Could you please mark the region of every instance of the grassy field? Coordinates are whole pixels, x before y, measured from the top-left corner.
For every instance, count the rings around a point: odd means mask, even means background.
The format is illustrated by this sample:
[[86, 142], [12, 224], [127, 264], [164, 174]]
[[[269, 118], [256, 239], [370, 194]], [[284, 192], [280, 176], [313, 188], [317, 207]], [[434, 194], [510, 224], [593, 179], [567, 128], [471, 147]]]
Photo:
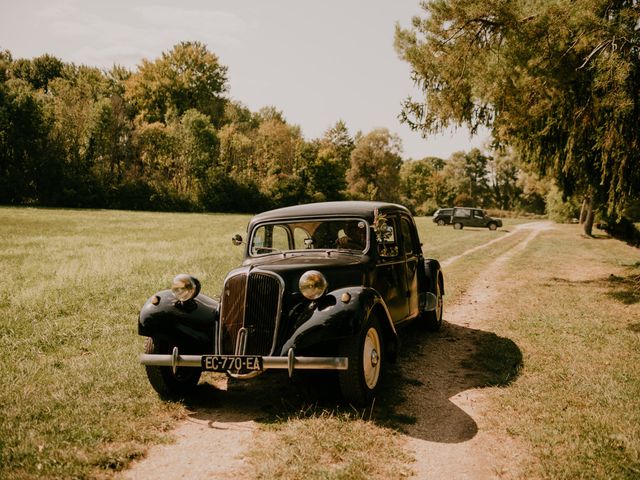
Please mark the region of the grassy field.
[[[243, 233], [249, 217], [240, 215], [142, 213], [107, 211], [0, 208], [0, 352], [5, 360], [0, 365], [0, 478], [92, 478], [112, 475], [154, 443], [170, 441], [167, 431], [186, 411], [182, 404], [161, 402], [153, 392], [136, 358], [143, 345], [136, 332], [137, 311], [147, 297], [160, 288], [166, 288], [174, 274], [187, 271], [201, 279], [204, 293], [218, 295], [226, 272], [241, 261], [241, 251], [230, 244], [232, 234]], [[514, 262], [509, 273], [515, 280], [504, 293], [507, 301], [496, 307], [494, 332], [517, 342], [525, 358], [523, 371], [516, 382], [500, 390], [493, 414], [496, 426], [526, 441], [534, 454], [528, 472], [533, 477], [564, 478], [637, 478], [640, 430], [640, 350], [639, 295], [632, 280], [640, 268], [638, 250], [612, 240], [588, 240], [580, 237], [576, 226], [562, 226]], [[340, 448], [344, 477], [335, 476], [335, 467], [312, 457], [283, 456], [283, 464], [293, 466], [292, 458], [299, 458], [300, 478], [309, 478], [304, 462], [318, 466], [310, 478], [359, 478], [347, 472], [362, 472], [359, 447], [348, 441], [357, 432], [363, 437], [395, 439], [394, 432], [362, 418], [320, 413], [287, 419], [272, 428], [279, 442], [318, 429], [318, 419], [333, 430], [325, 436], [336, 438], [333, 445], [319, 445], [321, 449]], [[429, 218], [417, 219], [426, 255], [443, 260], [504, 234], [519, 221], [509, 219], [500, 231], [436, 227]], [[469, 256], [469, 262], [458, 262], [447, 269], [448, 301], [454, 300], [493, 256], [511, 244], [511, 237]], [[410, 462], [398, 442], [391, 457], [380, 461], [394, 466]], [[282, 463], [271, 470], [282, 473]]]
[[143, 343], [136, 330], [137, 312], [147, 297], [160, 288], [167, 288], [175, 273], [189, 271], [201, 278], [206, 292], [218, 293], [226, 270], [239, 263], [241, 252], [231, 246], [230, 234], [244, 231], [247, 218], [243, 216], [136, 213], [105, 211], [75, 211], [1, 208], [0, 218], [0, 352], [5, 360], [0, 365], [0, 478], [85, 477], [120, 469], [131, 459], [141, 454], [146, 444], [166, 440], [165, 432], [184, 411], [182, 405], [160, 402], [149, 388], [143, 370], [135, 361]]
[[533, 458], [526, 473], [527, 478], [562, 478], [639, 479], [640, 472], [640, 251], [612, 239], [586, 239], [580, 235], [578, 226], [560, 226], [556, 231], [545, 234], [520, 258], [503, 273], [512, 280], [492, 318], [491, 331], [517, 342], [525, 358], [522, 374], [514, 384], [501, 392], [492, 414], [494, 423], [531, 446]]

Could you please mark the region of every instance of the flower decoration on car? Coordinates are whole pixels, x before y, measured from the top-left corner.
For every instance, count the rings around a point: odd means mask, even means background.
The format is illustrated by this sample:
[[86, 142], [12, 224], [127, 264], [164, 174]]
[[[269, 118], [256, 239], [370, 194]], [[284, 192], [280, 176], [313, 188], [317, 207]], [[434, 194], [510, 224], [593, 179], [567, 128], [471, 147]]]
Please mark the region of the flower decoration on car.
[[387, 239], [389, 234], [388, 229], [387, 219], [386, 215], [379, 213], [377, 207], [374, 211], [374, 220], [372, 226], [376, 236], [377, 241], [382, 243]]

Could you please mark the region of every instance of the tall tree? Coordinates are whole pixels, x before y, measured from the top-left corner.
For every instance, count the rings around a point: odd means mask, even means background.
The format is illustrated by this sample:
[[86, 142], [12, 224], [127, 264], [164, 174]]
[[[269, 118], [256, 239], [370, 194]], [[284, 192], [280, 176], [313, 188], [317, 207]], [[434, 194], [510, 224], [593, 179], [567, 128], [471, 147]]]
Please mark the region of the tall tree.
[[638, 28], [639, 0], [558, 0], [546, 2], [535, 0], [439, 0], [422, 2], [425, 18], [415, 17], [409, 29], [396, 28], [395, 46], [401, 57], [411, 65], [413, 78], [425, 96], [421, 99], [406, 99], [401, 117], [414, 128], [427, 133], [435, 132], [451, 124], [466, 124], [473, 132], [481, 125], [489, 127], [497, 144], [513, 146], [525, 161], [552, 175], [566, 194], [579, 193], [589, 195], [605, 205], [608, 214], [619, 215], [628, 201], [640, 194], [640, 170], [637, 166], [637, 153], [640, 146], [640, 32]]
[[56, 144], [52, 139], [53, 121], [47, 110], [41, 95], [34, 91], [26, 81], [15, 79], [0, 83], [0, 203], [55, 203], [56, 199], [55, 191], [59, 186], [61, 167], [60, 156]]
[[350, 166], [350, 157], [354, 147], [354, 142], [349, 133], [344, 121], [339, 121], [327, 130], [317, 144], [315, 150], [315, 155], [309, 156], [305, 164], [309, 185], [310, 194], [317, 200], [330, 201], [343, 199], [347, 186], [346, 173]]
[[390, 133], [386, 128], [380, 128], [358, 138], [351, 154], [350, 168], [347, 172], [347, 180], [349, 187], [349, 193], [356, 198], [370, 200], [399, 201], [400, 170], [402, 160], [400, 155], [402, 150], [401, 141], [397, 135]]
[[171, 51], [163, 53], [160, 58], [153, 61], [144, 59], [136, 72], [126, 82], [127, 89], [126, 97], [137, 109], [141, 118], [150, 123], [158, 121], [165, 123], [181, 117], [188, 109], [195, 109], [207, 115], [216, 126], [222, 123], [225, 101], [224, 94], [227, 89], [227, 67], [220, 64], [217, 56], [208, 50], [202, 42], [181, 42], [173, 47]]
[[209, 170], [215, 167], [219, 152], [219, 140], [215, 129], [206, 115], [193, 109], [187, 111], [182, 117], [180, 123], [176, 128], [176, 143], [177, 149], [175, 161], [177, 166], [178, 190], [182, 193], [194, 195], [198, 193], [200, 182], [206, 179]]
[[452, 154], [445, 167], [444, 172], [450, 187], [456, 194], [456, 198], [453, 202], [459, 205], [474, 206], [485, 206], [488, 190], [488, 173], [487, 169], [488, 159], [479, 149], [475, 148], [468, 152], [456, 152]]
[[403, 162], [400, 173], [401, 179], [401, 186], [403, 203], [411, 208], [417, 215], [424, 215], [433, 213], [439, 206], [444, 204], [444, 195], [446, 187], [443, 176], [441, 172], [445, 164], [444, 160], [436, 157], [427, 157], [421, 160], [412, 160]]
[[49, 81], [55, 78], [63, 76], [65, 66], [63, 62], [56, 57], [47, 54], [31, 59], [19, 59], [14, 61], [12, 67], [12, 77], [24, 80], [32, 85], [33, 89], [38, 89], [47, 90]]
[[498, 150], [493, 156], [488, 158], [487, 166], [488, 176], [488, 187], [492, 197], [493, 203], [499, 208], [503, 210], [510, 210], [515, 208], [522, 191], [518, 184], [520, 172], [517, 159], [511, 150]]
[[299, 156], [302, 145], [302, 135], [299, 127], [289, 125], [278, 116], [264, 118], [257, 131], [254, 140], [255, 149], [254, 154], [254, 167], [258, 176], [265, 176], [283, 173], [288, 175], [296, 172], [299, 166]]

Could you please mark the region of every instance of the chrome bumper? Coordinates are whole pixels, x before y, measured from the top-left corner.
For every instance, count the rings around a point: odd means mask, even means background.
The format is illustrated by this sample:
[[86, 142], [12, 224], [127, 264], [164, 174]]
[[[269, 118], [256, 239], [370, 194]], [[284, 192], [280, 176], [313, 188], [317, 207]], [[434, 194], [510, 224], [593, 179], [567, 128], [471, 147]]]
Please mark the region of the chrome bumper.
[[[295, 357], [293, 349], [290, 349], [286, 357], [278, 356], [266, 356], [262, 357], [263, 365], [263, 370], [274, 369], [287, 369], [290, 377], [294, 370], [348, 370], [348, 357]], [[172, 354], [139, 354], [139, 360], [142, 365], [157, 366], [171, 366], [174, 372], [179, 367], [202, 367], [202, 359], [203, 355], [180, 355], [177, 347], [174, 347]]]

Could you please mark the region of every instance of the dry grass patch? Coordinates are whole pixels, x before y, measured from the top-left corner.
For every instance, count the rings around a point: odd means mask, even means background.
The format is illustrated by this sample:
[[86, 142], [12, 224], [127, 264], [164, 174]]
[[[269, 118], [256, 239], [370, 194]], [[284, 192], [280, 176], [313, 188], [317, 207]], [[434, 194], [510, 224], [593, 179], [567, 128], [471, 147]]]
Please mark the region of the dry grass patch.
[[251, 451], [249, 459], [251, 475], [258, 479], [275, 479], [292, 480], [323, 479], [330, 480], [347, 479], [351, 480], [380, 479], [399, 479], [406, 478], [412, 474], [410, 464], [414, 459], [403, 450], [404, 442], [394, 430], [378, 426], [353, 414], [323, 411], [309, 416], [289, 418], [284, 421], [273, 424], [266, 428], [266, 435], [261, 435]]

